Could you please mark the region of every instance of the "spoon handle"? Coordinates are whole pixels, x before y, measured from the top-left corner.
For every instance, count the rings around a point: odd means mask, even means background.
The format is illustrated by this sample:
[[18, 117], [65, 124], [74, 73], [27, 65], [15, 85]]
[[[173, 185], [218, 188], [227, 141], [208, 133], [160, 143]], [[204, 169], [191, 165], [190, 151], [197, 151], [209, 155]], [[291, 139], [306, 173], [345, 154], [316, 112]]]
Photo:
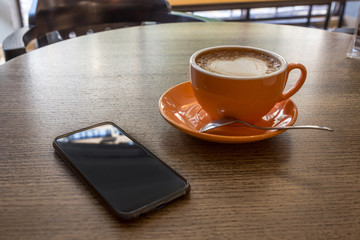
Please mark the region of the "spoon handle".
[[333, 132], [334, 130], [328, 127], [317, 126], [311, 125], [293, 126], [275, 127], [261, 127], [250, 124], [247, 123], [239, 120], [236, 120], [236, 122], [239, 122], [250, 127], [257, 128], [255, 129], [270, 130], [280, 130], [297, 129], [311, 129], [322, 130], [329, 131]]
[[234, 123], [241, 123], [247, 126], [258, 129], [265, 130], [280, 130], [299, 129], [309, 129], [322, 130], [329, 131], [333, 132], [334, 130], [328, 127], [315, 126], [311, 125], [295, 126], [274, 127], [263, 127], [257, 126], [244, 122], [240, 120], [233, 120], [227, 121], [229, 120], [221, 119], [223, 120], [218, 120], [207, 124], [199, 130], [201, 131], [199, 132], [206, 132], [212, 129]]

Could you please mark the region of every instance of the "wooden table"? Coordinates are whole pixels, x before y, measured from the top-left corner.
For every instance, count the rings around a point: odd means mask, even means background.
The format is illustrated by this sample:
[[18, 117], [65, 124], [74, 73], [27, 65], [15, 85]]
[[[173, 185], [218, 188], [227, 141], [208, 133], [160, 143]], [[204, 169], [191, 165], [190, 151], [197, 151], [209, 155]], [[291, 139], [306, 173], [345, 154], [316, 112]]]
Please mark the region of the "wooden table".
[[[0, 239], [359, 239], [360, 233], [360, 60], [346, 58], [346, 52], [351, 39], [350, 35], [308, 28], [250, 23], [181, 23], [129, 28], [104, 32], [57, 43], [25, 54], [0, 66]], [[308, 68], [308, 78], [301, 90], [292, 98], [299, 110], [298, 124], [326, 125], [336, 129], [333, 133], [309, 130], [289, 131], [270, 139], [254, 143], [233, 145], [207, 142], [187, 135], [170, 126], [158, 113], [158, 100], [165, 91], [175, 85], [189, 80], [188, 63], [191, 54], [200, 48], [224, 44], [250, 45], [271, 50], [283, 55], [289, 62], [301, 62]], [[106, 120], [114, 121], [191, 182], [192, 190], [191, 195], [134, 222], [122, 222], [114, 219], [54, 152], [51, 141], [58, 135]], [[289, 80], [290, 85], [296, 77], [296, 73]]]

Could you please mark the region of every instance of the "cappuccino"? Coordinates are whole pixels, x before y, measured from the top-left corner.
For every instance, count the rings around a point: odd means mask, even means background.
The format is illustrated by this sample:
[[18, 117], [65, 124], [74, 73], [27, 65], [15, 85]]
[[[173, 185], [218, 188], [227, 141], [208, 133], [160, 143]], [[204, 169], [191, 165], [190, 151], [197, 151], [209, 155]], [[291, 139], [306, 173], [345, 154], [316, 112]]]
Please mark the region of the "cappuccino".
[[252, 77], [263, 76], [275, 72], [281, 68], [281, 61], [275, 57], [269, 54], [252, 49], [239, 49], [230, 47], [228, 48], [213, 49], [199, 55], [195, 60], [196, 64], [205, 70], [218, 74], [231, 76], [238, 77]]
[[[304, 83], [306, 78], [307, 73], [306, 69], [302, 64], [296, 63], [292, 63], [288, 64], [282, 56], [267, 50], [246, 46], [226, 45], [228, 46], [216, 46], [199, 50], [190, 57], [190, 80], [195, 98], [205, 112], [213, 120], [229, 117], [241, 120], [250, 123], [255, 123], [262, 119], [277, 103], [288, 99], [296, 93]], [[295, 84], [288, 90], [284, 92], [289, 73], [296, 69], [301, 71], [299, 78]]]

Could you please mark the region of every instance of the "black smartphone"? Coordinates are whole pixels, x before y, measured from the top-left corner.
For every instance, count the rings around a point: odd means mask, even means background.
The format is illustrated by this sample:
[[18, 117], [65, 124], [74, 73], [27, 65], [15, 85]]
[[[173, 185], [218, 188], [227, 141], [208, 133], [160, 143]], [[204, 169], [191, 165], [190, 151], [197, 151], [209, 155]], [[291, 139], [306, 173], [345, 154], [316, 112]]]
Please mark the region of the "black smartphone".
[[53, 143], [55, 150], [61, 157], [79, 176], [86, 184], [106, 205], [115, 215], [123, 219], [132, 219], [152, 210], [158, 209], [173, 200], [190, 192], [190, 185], [188, 181], [140, 144], [114, 123], [110, 122], [105, 122], [90, 127], [56, 137]]

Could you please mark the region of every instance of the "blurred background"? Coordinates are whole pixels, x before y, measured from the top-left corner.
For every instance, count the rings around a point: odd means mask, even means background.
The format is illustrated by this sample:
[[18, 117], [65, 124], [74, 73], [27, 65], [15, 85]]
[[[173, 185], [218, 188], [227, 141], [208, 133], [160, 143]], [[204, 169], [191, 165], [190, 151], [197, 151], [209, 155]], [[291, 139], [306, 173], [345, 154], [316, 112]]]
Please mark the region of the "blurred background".
[[[341, 9], [340, 2], [335, 1], [334, 0], [329, 9], [329, 5], [316, 5], [310, 6], [304, 5], [281, 7], [254, 8], [248, 9], [222, 9], [215, 10], [197, 9], [193, 11], [186, 11], [186, 8], [181, 8], [181, 0], [168, 0], [173, 9], [177, 11], [182, 11], [196, 15], [226, 21], [252, 21], [269, 23], [297, 25], [310, 27], [323, 28], [327, 11], [331, 10], [331, 18], [329, 23], [327, 29], [331, 30], [338, 27], [338, 21], [342, 11]], [[28, 15], [32, 4], [32, 0], [0, 0], [0, 48], [3, 40], [15, 30], [28, 25]], [[347, 1], [345, 6], [344, 15], [342, 23], [342, 27], [355, 27], [356, 20], [360, 6], [360, 1]], [[307, 21], [307, 16], [309, 12], [309, 8], [312, 16], [310, 24]], [[226, 0], [217, 0], [219, 4], [228, 2]]]
[[[20, 27], [28, 25], [28, 14], [31, 6], [32, 0], [0, 0], [0, 42], [4, 41], [4, 38]], [[273, 8], [254, 8], [249, 11], [250, 18], [254, 19], [260, 22], [278, 23], [283, 24], [301, 25], [303, 24], [310, 6], [302, 5], [298, 6]], [[190, 13], [201, 16], [219, 19], [225, 21], [238, 21], [245, 15], [243, 9], [233, 9], [231, 10], [196, 11]], [[345, 27], [354, 27], [360, 5], [360, 1], [348, 1], [346, 4], [343, 25]], [[319, 16], [312, 19], [312, 26], [317, 27], [321, 27], [324, 20], [324, 16], [327, 10], [327, 5], [317, 5], [312, 7], [312, 15]], [[339, 2], [334, 1], [331, 7], [332, 15], [333, 15], [328, 28], [335, 28], [337, 19], [336, 18], [339, 14]], [[181, 2], [181, 0], [175, 1], [169, 0], [170, 4], [173, 2]], [[302, 20], [301, 16], [305, 16]]]

